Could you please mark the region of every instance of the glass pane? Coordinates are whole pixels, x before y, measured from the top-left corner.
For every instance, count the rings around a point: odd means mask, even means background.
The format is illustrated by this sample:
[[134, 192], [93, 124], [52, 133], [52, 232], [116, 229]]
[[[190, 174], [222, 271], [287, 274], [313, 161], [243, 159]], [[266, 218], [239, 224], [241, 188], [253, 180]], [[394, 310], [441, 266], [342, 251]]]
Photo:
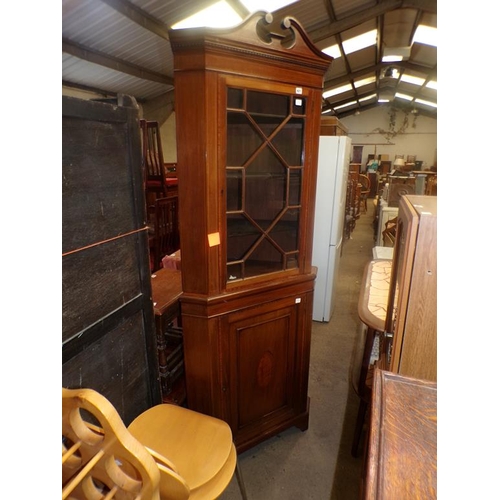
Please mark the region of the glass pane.
[[296, 254], [288, 255], [286, 258], [286, 268], [289, 269], [293, 269], [298, 268], [298, 253], [294, 253]]
[[289, 200], [289, 205], [292, 206], [300, 205], [301, 193], [302, 169], [290, 169]]
[[286, 205], [286, 183], [287, 169], [281, 164], [276, 156], [270, 148], [266, 147], [260, 153], [246, 169], [245, 184], [245, 210], [251, 218], [258, 222], [261, 227], [266, 229]]
[[289, 97], [285, 95], [274, 94], [255, 91], [247, 91], [247, 111], [250, 113], [256, 113], [265, 114], [269, 116], [273, 115], [278, 116], [285, 117], [289, 115]]
[[303, 139], [304, 119], [300, 118], [292, 118], [278, 133], [272, 141], [273, 145], [277, 148], [278, 152], [282, 155], [287, 164], [291, 166], [299, 166], [303, 165]]
[[272, 134], [277, 127], [283, 122], [283, 119], [279, 117], [273, 117], [258, 115], [251, 115], [252, 117], [259, 126], [263, 133], [268, 137]]
[[228, 262], [227, 268], [228, 272], [228, 276], [227, 280], [232, 281], [243, 278], [242, 263], [237, 263], [229, 264]]
[[268, 240], [264, 239], [251, 254], [246, 261], [245, 268], [245, 277], [251, 277], [271, 272], [283, 270], [283, 256]]
[[298, 250], [299, 209], [288, 209], [269, 233], [270, 236], [279, 247], [285, 252], [290, 252]]
[[227, 106], [228, 108], [239, 109], [243, 109], [243, 90], [241, 89], [229, 88], [227, 98], [228, 102]]
[[227, 197], [227, 211], [234, 211], [241, 210], [242, 206], [242, 169], [227, 169], [226, 183]]
[[227, 262], [236, 261], [241, 260], [261, 235], [261, 231], [257, 228], [242, 214], [227, 214]]
[[227, 166], [242, 166], [262, 143], [263, 140], [249, 121], [247, 116], [243, 113], [235, 112], [227, 112], [227, 159], [226, 157]]

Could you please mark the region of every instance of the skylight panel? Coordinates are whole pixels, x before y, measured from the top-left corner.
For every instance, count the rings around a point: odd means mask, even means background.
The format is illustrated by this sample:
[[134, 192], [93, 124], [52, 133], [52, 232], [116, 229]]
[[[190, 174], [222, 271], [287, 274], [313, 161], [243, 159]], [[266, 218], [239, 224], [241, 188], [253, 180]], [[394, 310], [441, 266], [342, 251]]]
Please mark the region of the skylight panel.
[[290, 5], [294, 3], [299, 0], [241, 0], [241, 3], [245, 6], [248, 11], [252, 13], [258, 11], [274, 12], [286, 6]]
[[335, 59], [341, 58], [341, 54], [340, 49], [338, 44], [336, 44], [322, 50], [324, 53], [334, 58]]
[[437, 29], [429, 26], [423, 25], [419, 25], [416, 29], [412, 44], [416, 42], [423, 44], [437, 47]]
[[417, 77], [409, 75], [405, 73], [401, 77], [400, 81], [401, 81], [419, 86], [422, 86], [425, 80], [424, 78]]
[[333, 89], [331, 89], [323, 93], [323, 96], [325, 99], [334, 95], [337, 95], [342, 93], [348, 91], [352, 90], [352, 87], [350, 83]]
[[409, 95], [396, 92], [395, 97], [402, 99], [411, 101], [412, 99], [413, 101], [413, 97]]
[[[377, 38], [377, 30], [375, 29], [360, 35], [347, 40], [342, 43], [343, 48], [346, 55], [370, 46], [376, 44]], [[321, 50], [335, 59], [341, 57], [341, 53], [338, 44], [336, 44]]]
[[361, 98], [359, 100], [360, 103], [363, 102], [376, 98], [376, 94], [374, 94], [376, 93], [372, 94], [368, 96]]
[[353, 101], [334, 107], [334, 109], [335, 111], [358, 104], [357, 101]]
[[347, 40], [342, 43], [346, 55], [363, 49], [370, 46], [375, 45], [377, 40], [377, 30], [375, 29], [360, 35]]
[[411, 47], [405, 47], [384, 47], [383, 52], [382, 62], [397, 62], [409, 59], [411, 51]]
[[354, 82], [354, 87], [357, 88], [370, 84], [375, 82], [376, 80], [375, 76], [371, 77], [370, 77], [360, 80]]
[[226, 2], [225, 0], [220, 0], [212, 5], [177, 23], [172, 26], [172, 29], [180, 29], [196, 27], [208, 27], [221, 28], [233, 26], [241, 23], [242, 19]]
[[382, 61], [383, 62], [399, 62], [403, 60], [403, 56], [399, 55], [386, 55], [388, 56], [383, 56]]
[[432, 107], [437, 108], [437, 103], [432, 102], [420, 99], [415, 99], [415, 102], [426, 105]]
[[437, 81], [430, 81], [426, 84], [426, 88], [427, 87], [431, 89], [437, 90]]

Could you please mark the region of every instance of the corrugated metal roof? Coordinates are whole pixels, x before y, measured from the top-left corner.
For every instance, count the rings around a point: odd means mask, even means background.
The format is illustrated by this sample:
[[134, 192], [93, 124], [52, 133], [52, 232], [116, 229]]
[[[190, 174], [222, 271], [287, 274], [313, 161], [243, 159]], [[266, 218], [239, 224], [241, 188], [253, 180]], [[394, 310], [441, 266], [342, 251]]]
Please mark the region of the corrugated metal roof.
[[[109, 93], [127, 92], [140, 100], [153, 99], [171, 90], [173, 85], [173, 58], [168, 39], [168, 29], [175, 23], [214, 2], [215, 0], [89, 0], [62, 0], [62, 31], [63, 41], [62, 82]], [[437, 2], [430, 0], [409, 0], [378, 2], [374, 0], [330, 0], [330, 3], [316, 0], [300, 0], [272, 14], [276, 25], [287, 15], [297, 19], [320, 49], [360, 34], [371, 29], [378, 29], [378, 44], [334, 60], [325, 77], [325, 88], [334, 88], [371, 76], [377, 78], [377, 83], [367, 85], [330, 97], [323, 102], [325, 111], [356, 99], [355, 109], [350, 111], [343, 110], [337, 115], [350, 114], [359, 107], [376, 105], [372, 101], [357, 101], [387, 86], [398, 88], [401, 92], [437, 103], [437, 91], [398, 81], [387, 81], [384, 75], [389, 65], [380, 62], [384, 47], [402, 47], [410, 45], [416, 27], [420, 23], [437, 27]], [[409, 61], [391, 64], [401, 72], [437, 82], [437, 48], [413, 43]], [[419, 106], [424, 111], [435, 117], [436, 109]]]

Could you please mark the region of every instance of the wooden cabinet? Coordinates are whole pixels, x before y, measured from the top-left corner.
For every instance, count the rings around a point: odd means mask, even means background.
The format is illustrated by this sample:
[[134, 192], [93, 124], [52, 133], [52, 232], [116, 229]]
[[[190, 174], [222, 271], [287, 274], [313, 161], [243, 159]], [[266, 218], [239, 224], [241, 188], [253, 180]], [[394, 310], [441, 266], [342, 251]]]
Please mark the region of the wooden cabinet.
[[175, 67], [178, 174], [183, 293], [181, 297], [188, 407], [225, 419], [230, 423], [238, 450], [243, 450], [290, 426], [307, 428], [308, 416], [307, 384], [315, 270], [311, 267], [312, 235], [323, 77], [331, 59], [314, 47], [299, 24], [291, 18], [284, 19], [280, 36], [271, 27], [272, 15], [255, 14], [238, 27], [229, 30], [191, 29], [170, 32]]
[[321, 116], [321, 122], [320, 135], [331, 136], [344, 136], [348, 135], [348, 130], [346, 126], [336, 117], [332, 116]]
[[160, 402], [160, 392], [148, 249], [148, 237], [141, 160], [138, 107], [134, 99], [127, 96], [120, 96], [115, 103], [105, 103], [66, 97], [62, 97], [62, 386], [69, 388], [89, 387], [100, 392], [114, 404], [123, 420], [128, 423], [149, 407]]
[[407, 376], [434, 381], [437, 379], [437, 197], [409, 195], [402, 196], [400, 200], [388, 303], [385, 338], [382, 350], [381, 367]]

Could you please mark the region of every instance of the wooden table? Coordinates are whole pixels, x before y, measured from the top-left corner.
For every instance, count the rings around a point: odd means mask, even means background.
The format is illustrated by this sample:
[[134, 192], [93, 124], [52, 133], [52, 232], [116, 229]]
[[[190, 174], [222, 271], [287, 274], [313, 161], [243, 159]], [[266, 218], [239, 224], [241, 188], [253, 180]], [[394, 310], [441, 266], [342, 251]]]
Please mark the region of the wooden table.
[[387, 302], [391, 275], [392, 263], [392, 259], [377, 259], [368, 263], [365, 269], [358, 303], [358, 313], [362, 322], [372, 329], [380, 332], [384, 331], [387, 308]]
[[369, 500], [396, 500], [433, 499], [437, 498], [437, 383], [416, 379], [376, 369], [374, 382], [368, 451], [366, 466], [366, 482], [364, 486], [364, 499]]
[[366, 265], [361, 285], [358, 306], [358, 314], [361, 320], [367, 327], [364, 343], [359, 346], [363, 351], [360, 360], [359, 375], [355, 389], [360, 399], [351, 451], [353, 456], [357, 456], [363, 427], [365, 422], [366, 414], [371, 398], [372, 374], [373, 374], [372, 353], [378, 332], [383, 332], [385, 328], [385, 322], [387, 311], [387, 305], [392, 265], [392, 260], [382, 259], [371, 261]]
[[172, 390], [167, 383], [170, 374], [169, 357], [169, 351], [166, 339], [166, 335], [167, 329], [172, 322], [178, 321], [180, 327], [180, 304], [179, 299], [182, 294], [182, 290], [181, 271], [176, 269], [162, 268], [151, 275], [152, 291], [152, 295], [154, 310], [157, 341], [159, 370], [163, 399], [167, 398]]
[[385, 328], [385, 323], [387, 312], [387, 305], [392, 266], [392, 260], [388, 259], [377, 259], [369, 262], [366, 267], [364, 272], [358, 304], [358, 314], [361, 320], [367, 327], [367, 331], [358, 386], [361, 396], [363, 396], [363, 392], [362, 388], [366, 383], [375, 336], [377, 332], [383, 332]]

